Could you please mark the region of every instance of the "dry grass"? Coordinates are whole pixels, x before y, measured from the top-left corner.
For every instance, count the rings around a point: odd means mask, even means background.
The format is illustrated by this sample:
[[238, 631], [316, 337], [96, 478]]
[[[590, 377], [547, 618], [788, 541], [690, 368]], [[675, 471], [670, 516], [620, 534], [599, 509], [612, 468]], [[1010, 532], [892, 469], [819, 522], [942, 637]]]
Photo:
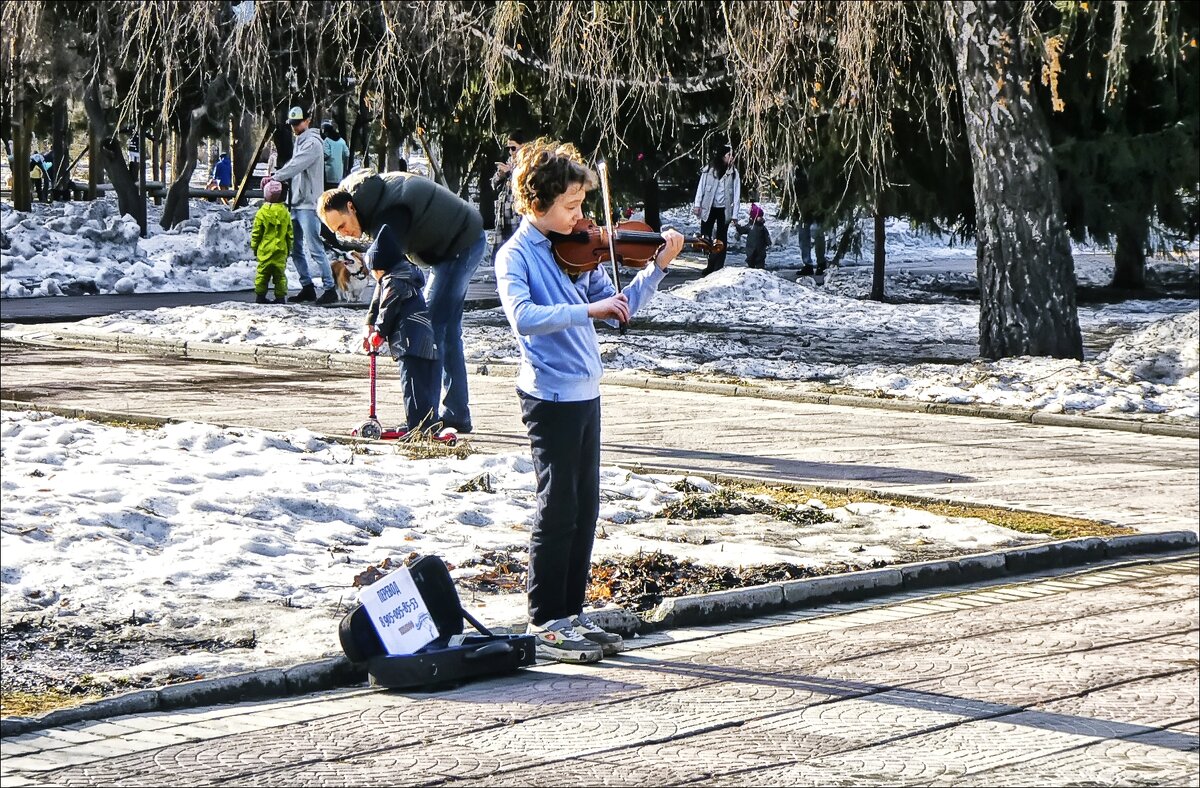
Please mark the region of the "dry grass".
[[4, 717], [17, 716], [34, 716], [58, 709], [75, 707], [102, 698], [97, 694], [73, 694], [54, 689], [48, 689], [41, 692], [33, 692], [17, 691], [0, 693], [0, 712]]
[[468, 440], [461, 438], [452, 446], [426, 435], [395, 442], [393, 448], [394, 453], [414, 460], [452, 457], [459, 459], [463, 459], [475, 453]]
[[745, 493], [767, 495], [784, 504], [803, 504], [809, 500], [815, 498], [834, 508], [857, 502], [873, 503], [927, 511], [941, 516], [978, 518], [995, 525], [1026, 533], [1041, 534], [1056, 539], [1096, 536], [1110, 536], [1136, 533], [1135, 529], [1107, 524], [1092, 520], [1047, 514], [1017, 511], [983, 505], [912, 501], [867, 490], [843, 492], [832, 492], [812, 487], [780, 486], [750, 483], [738, 484], [723, 482], [723, 486], [735, 488]]

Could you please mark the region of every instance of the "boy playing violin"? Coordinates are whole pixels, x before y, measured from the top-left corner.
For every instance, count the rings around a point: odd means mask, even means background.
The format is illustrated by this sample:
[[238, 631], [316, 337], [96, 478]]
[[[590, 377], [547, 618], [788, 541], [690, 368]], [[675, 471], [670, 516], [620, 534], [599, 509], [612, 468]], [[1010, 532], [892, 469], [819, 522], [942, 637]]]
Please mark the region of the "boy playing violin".
[[537, 481], [537, 508], [531, 530], [528, 581], [529, 632], [537, 636], [537, 655], [557, 661], [594, 662], [623, 649], [622, 637], [600, 629], [583, 611], [599, 507], [600, 423], [599, 383], [603, 371], [594, 320], [624, 322], [653, 296], [670, 263], [683, 248], [683, 235], [668, 229], [653, 264], [643, 269], [622, 293], [618, 293], [603, 264], [573, 277], [561, 270], [553, 257], [549, 233], [569, 233], [583, 216], [581, 206], [588, 191], [597, 185], [597, 178], [573, 145], [540, 139], [519, 149], [513, 175], [515, 210], [524, 217], [515, 233], [501, 248], [495, 264], [500, 299], [522, 354], [516, 387], [530, 440]]

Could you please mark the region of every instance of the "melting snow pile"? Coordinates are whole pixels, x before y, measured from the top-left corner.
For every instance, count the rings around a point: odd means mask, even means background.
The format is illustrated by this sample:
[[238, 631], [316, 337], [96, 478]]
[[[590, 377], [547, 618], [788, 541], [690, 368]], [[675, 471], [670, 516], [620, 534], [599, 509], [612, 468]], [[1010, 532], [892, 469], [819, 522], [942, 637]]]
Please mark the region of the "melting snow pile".
[[134, 293], [136, 277], [152, 275], [154, 266], [139, 247], [139, 227], [131, 217], [118, 215], [114, 206], [105, 200], [86, 203], [59, 203], [42, 215], [22, 213], [0, 203], [2, 214], [0, 242], [4, 262], [0, 263], [0, 292], [5, 297], [35, 296], [105, 292]]
[[114, 200], [105, 199], [88, 202], [36, 204], [32, 213], [22, 213], [2, 204], [0, 297], [236, 290], [251, 288], [257, 263], [249, 246], [250, 230], [256, 207], [234, 210], [193, 200], [193, 217], [165, 232], [158, 227], [154, 209], [149, 217], [150, 238], [140, 238], [137, 222], [128, 215], [121, 216]]

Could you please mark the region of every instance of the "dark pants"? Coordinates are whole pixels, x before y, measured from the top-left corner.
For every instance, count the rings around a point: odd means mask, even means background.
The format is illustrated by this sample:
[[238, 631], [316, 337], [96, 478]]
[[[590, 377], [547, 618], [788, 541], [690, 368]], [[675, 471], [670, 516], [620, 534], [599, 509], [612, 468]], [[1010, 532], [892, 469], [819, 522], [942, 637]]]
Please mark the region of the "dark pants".
[[825, 236], [821, 224], [811, 215], [805, 214], [802, 218], [798, 234], [798, 240], [801, 252], [802, 262], [805, 267], [812, 267], [813, 259], [812, 254], [814, 242], [818, 265], [818, 270], [824, 271], [827, 265], [826, 256]]
[[553, 402], [536, 399], [518, 391], [522, 409], [522, 419], [528, 430], [537, 482], [537, 509], [531, 530], [528, 581], [528, 605], [530, 621], [536, 625], [581, 613], [585, 598], [599, 508], [600, 398], [579, 402]]
[[440, 366], [435, 359], [427, 359], [411, 356], [404, 356], [399, 359], [399, 368], [403, 391], [407, 427], [411, 429], [428, 428], [437, 420], [436, 413], [440, 391]]
[[[708, 218], [701, 222], [700, 234], [714, 241], [719, 240], [727, 244], [729, 223], [725, 209], [715, 207], [710, 210]], [[723, 250], [709, 254], [707, 265], [701, 276], [706, 276], [723, 268], [727, 253]]]

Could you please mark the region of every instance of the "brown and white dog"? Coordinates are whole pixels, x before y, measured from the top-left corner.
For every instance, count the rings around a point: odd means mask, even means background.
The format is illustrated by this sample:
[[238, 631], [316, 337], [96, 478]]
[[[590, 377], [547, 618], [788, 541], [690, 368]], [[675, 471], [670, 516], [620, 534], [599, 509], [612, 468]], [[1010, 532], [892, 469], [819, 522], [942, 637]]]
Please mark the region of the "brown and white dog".
[[331, 260], [330, 263], [339, 299], [344, 302], [358, 303], [362, 300], [363, 292], [373, 283], [363, 260], [362, 253], [355, 251], [351, 251], [346, 258]]

